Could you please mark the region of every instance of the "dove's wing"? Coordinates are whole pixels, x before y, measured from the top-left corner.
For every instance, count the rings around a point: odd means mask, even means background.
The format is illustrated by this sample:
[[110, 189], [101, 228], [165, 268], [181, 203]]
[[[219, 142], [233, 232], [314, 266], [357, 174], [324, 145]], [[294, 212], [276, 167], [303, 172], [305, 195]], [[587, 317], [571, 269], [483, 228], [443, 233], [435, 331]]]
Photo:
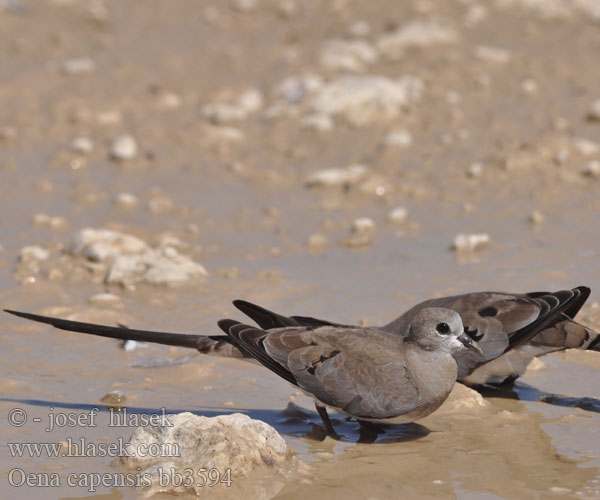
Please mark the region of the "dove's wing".
[[356, 417], [383, 419], [401, 415], [413, 410], [419, 399], [419, 389], [410, 375], [403, 355], [404, 349], [402, 337], [380, 330], [325, 326], [316, 328], [306, 327], [287, 327], [267, 331], [224, 319], [219, 325], [240, 349], [251, 354], [262, 364], [288, 381], [313, 395], [324, 404], [338, 408]]
[[[478, 292], [429, 300], [419, 304], [384, 328], [403, 335], [416, 312], [425, 307], [443, 307], [455, 310], [461, 315], [465, 331], [476, 341], [484, 352], [483, 356], [471, 351], [462, 351], [455, 354], [459, 369], [459, 379], [465, 377], [483, 364], [493, 360], [528, 341], [536, 338], [538, 334], [553, 329], [556, 324], [574, 316], [579, 310], [589, 295], [589, 287], [578, 287], [574, 289], [555, 292], [536, 292], [525, 294], [516, 294], [493, 292]], [[559, 338], [555, 336], [554, 341], [558, 342]]]
[[273, 312], [255, 304], [242, 300], [233, 300], [234, 306], [249, 317], [259, 325], [262, 329], [266, 330], [291, 326], [307, 326], [311, 327], [326, 326], [348, 326], [315, 318], [304, 316], [295, 316], [287, 317]]

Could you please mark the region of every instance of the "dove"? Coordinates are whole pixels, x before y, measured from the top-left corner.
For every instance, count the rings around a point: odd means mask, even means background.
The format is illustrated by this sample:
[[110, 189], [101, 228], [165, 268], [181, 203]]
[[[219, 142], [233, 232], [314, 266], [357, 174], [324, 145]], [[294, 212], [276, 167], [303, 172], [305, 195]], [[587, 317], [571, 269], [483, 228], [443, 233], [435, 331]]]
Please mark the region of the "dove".
[[[219, 320], [218, 325], [226, 334], [229, 343], [314, 399], [317, 411], [321, 417], [327, 435], [340, 439], [332, 425], [327, 412], [328, 407], [341, 411], [360, 420], [399, 423], [413, 422], [432, 413], [446, 400], [456, 381], [458, 366], [452, 354], [465, 349], [483, 354], [477, 343], [465, 333], [460, 315], [450, 309], [428, 307], [417, 311], [401, 335], [383, 329], [339, 326], [289, 326], [265, 330], [229, 319]], [[183, 343], [191, 336], [180, 336]], [[15, 313], [33, 320], [31, 315]], [[59, 328], [70, 325], [58, 322]]]
[[[371, 352], [371, 342], [376, 346], [384, 345], [392, 339], [402, 345], [410, 336], [411, 329], [422, 319], [422, 312], [434, 309], [452, 311], [461, 321], [460, 340], [466, 345], [468, 338], [475, 342], [468, 350], [460, 349], [453, 352], [456, 369], [455, 379], [472, 384], [516, 379], [535, 356], [570, 347], [589, 349], [599, 349], [599, 333], [577, 323], [573, 319], [589, 296], [590, 290], [586, 287], [578, 287], [571, 290], [519, 294], [496, 292], [476, 292], [432, 299], [419, 303], [388, 324], [380, 327], [361, 327], [327, 321], [305, 316], [283, 316], [246, 301], [238, 300], [233, 302], [236, 307], [256, 322], [258, 329], [232, 320], [223, 320], [218, 323], [226, 335], [204, 335], [157, 332], [92, 324], [9, 310], [4, 311], [20, 317], [48, 324], [60, 329], [125, 340], [142, 341], [193, 348], [205, 354], [242, 358], [260, 363], [316, 398], [317, 409], [329, 434], [334, 434], [326, 412], [327, 405], [362, 419], [419, 418], [424, 409], [411, 409], [394, 417], [384, 415], [378, 410], [371, 417], [354, 409], [358, 404], [326, 392], [322, 393], [310, 385], [311, 377], [300, 383], [294, 371], [301, 368], [299, 353], [306, 349], [315, 356], [312, 365], [303, 365], [307, 374], [322, 372], [327, 368], [341, 362], [346, 356], [327, 357], [334, 351], [334, 338], [338, 335], [348, 340], [353, 347], [357, 343], [366, 352]], [[287, 341], [301, 349], [289, 351], [290, 360], [285, 359], [283, 346]], [[293, 343], [312, 337], [320, 339], [320, 344], [314, 340], [303, 346]], [[386, 349], [378, 348], [379, 356], [387, 355]], [[437, 407], [429, 401], [426, 408]]]
[[[591, 329], [576, 322], [574, 318], [590, 295], [590, 288], [583, 286], [556, 292], [507, 293], [501, 292], [475, 292], [426, 300], [416, 305], [391, 322], [379, 328], [403, 336], [413, 316], [420, 310], [427, 307], [441, 307], [454, 310], [461, 316], [465, 333], [478, 342], [484, 354], [461, 352], [456, 354], [459, 381], [471, 385], [479, 385], [487, 383], [512, 383], [523, 373], [533, 358], [551, 352], [569, 348], [600, 351], [600, 334]], [[134, 340], [193, 348], [204, 354], [253, 360], [225, 335], [177, 334], [91, 324], [9, 310], [4, 310], [11, 314], [66, 330], [125, 340]], [[308, 327], [331, 326], [359, 327], [305, 316], [284, 316], [243, 300], [235, 300], [233, 304], [265, 330], [284, 327], [304, 326]], [[535, 332], [528, 342], [522, 342], [522, 331]]]

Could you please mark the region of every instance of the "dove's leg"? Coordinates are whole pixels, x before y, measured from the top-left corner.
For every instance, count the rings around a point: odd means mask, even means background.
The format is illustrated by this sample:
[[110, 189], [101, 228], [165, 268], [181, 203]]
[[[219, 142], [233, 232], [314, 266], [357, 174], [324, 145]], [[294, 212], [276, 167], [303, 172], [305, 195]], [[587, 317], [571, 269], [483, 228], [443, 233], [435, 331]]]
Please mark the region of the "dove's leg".
[[318, 413], [322, 420], [324, 429], [327, 435], [333, 438], [333, 439], [340, 440], [340, 436], [336, 432], [333, 427], [330, 420], [325, 406], [315, 402], [315, 406]]

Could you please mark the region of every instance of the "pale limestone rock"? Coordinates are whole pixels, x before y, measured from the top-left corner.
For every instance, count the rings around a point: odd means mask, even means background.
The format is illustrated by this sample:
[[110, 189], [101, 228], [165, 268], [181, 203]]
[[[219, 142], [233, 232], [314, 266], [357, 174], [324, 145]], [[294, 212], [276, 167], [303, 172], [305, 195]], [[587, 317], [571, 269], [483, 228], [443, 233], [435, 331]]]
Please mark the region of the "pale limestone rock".
[[134, 159], [137, 155], [138, 149], [136, 140], [130, 135], [122, 135], [115, 139], [111, 146], [110, 155], [113, 159], [121, 161]]
[[403, 224], [407, 221], [408, 215], [408, 210], [404, 207], [398, 207], [390, 211], [387, 218], [389, 222], [395, 224], [399, 224], [397, 225]]
[[415, 77], [409, 76], [397, 79], [391, 79], [381, 76], [373, 75], [369, 76], [341, 76], [329, 82], [314, 94], [310, 103], [310, 107], [315, 113], [344, 118], [350, 124], [356, 126], [364, 126], [380, 120], [389, 120], [399, 115], [402, 107], [419, 100], [423, 91], [423, 84], [421, 80]]
[[307, 187], [334, 187], [354, 185], [365, 179], [368, 173], [368, 169], [362, 165], [352, 165], [342, 168], [334, 168], [321, 170], [313, 173], [307, 178], [306, 183]]
[[73, 139], [71, 143], [71, 150], [77, 153], [84, 154], [88, 154], [92, 152], [94, 148], [94, 143], [89, 137], [81, 136]]
[[[274, 491], [265, 491], [265, 483], [256, 491], [256, 484], [244, 479], [254, 471], [263, 471], [272, 475], [267, 484], [279, 481], [298, 469], [301, 464], [275, 429], [266, 423], [238, 413], [207, 418], [187, 412], [160, 417], [159, 425], [151, 425], [137, 428], [129, 440], [128, 455], [120, 458], [121, 464], [144, 475], [149, 473], [153, 484], [144, 487], [144, 494], [164, 493], [177, 494], [186, 493], [204, 496], [206, 488], [199, 485], [199, 481], [192, 481], [190, 486], [170, 484], [160, 486], [159, 481], [160, 473], [166, 471], [182, 474], [187, 470], [197, 471], [202, 469], [218, 471], [219, 481], [210, 488], [211, 496], [227, 493], [238, 497], [241, 491], [244, 498], [270, 498], [281, 486], [276, 487]], [[138, 449], [165, 449], [165, 456], [152, 456], [137, 454]], [[226, 473], [231, 477], [231, 483], [228, 487]], [[176, 453], [169, 450], [175, 446]]]
[[93, 262], [97, 262], [103, 265], [105, 270], [104, 282], [109, 283], [114, 283], [126, 286], [131, 286], [137, 283], [144, 282], [156, 285], [175, 285], [204, 279], [207, 275], [205, 268], [188, 257], [180, 253], [173, 247], [152, 248], [144, 241], [134, 236], [111, 230], [86, 228], [74, 236], [69, 247], [71, 254], [76, 255], [81, 255]]
[[95, 70], [96, 66], [95, 62], [89, 58], [72, 58], [74, 59], [69, 59], [63, 62], [61, 66], [61, 69], [64, 74], [71, 75], [79, 75], [92, 73]]
[[487, 246], [490, 244], [491, 240], [490, 236], [485, 233], [476, 233], [472, 234], [458, 234], [454, 239], [452, 248], [456, 252], [470, 252], [478, 250]]

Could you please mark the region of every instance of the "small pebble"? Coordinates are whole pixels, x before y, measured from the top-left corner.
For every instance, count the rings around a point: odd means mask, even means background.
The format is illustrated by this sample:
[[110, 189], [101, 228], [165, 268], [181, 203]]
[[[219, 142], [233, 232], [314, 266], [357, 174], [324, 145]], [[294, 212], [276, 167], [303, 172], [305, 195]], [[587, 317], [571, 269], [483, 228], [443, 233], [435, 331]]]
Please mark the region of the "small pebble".
[[130, 160], [136, 157], [137, 153], [137, 144], [135, 140], [132, 136], [128, 135], [122, 135], [116, 139], [113, 143], [111, 147], [110, 153], [112, 158], [116, 160]]
[[529, 218], [529, 222], [533, 225], [540, 225], [544, 223], [545, 219], [545, 218], [542, 212], [538, 210], [534, 210], [531, 214]]
[[590, 121], [596, 122], [600, 122], [600, 99], [598, 99], [591, 103], [591, 104], [587, 114], [587, 119]]
[[388, 133], [384, 138], [384, 144], [390, 146], [395, 146], [403, 148], [409, 147], [413, 142], [412, 136], [409, 131], [403, 130], [396, 130]]
[[467, 170], [467, 176], [471, 178], [473, 178], [480, 177], [483, 172], [483, 164], [479, 162], [477, 162], [470, 165]]
[[306, 184], [309, 187], [323, 186], [328, 187], [353, 185], [363, 180], [366, 176], [368, 171], [366, 167], [362, 165], [351, 165], [344, 168], [338, 168], [326, 169], [315, 172], [308, 177]]
[[109, 406], [123, 406], [127, 399], [124, 393], [119, 390], [109, 392], [99, 400], [105, 403]]
[[588, 139], [582, 138], [573, 138], [573, 145], [577, 152], [583, 156], [591, 156], [596, 154], [600, 152], [600, 144], [594, 141]]
[[489, 245], [491, 241], [491, 239], [489, 235], [485, 233], [476, 233], [472, 234], [458, 234], [454, 239], [452, 247], [455, 252], [471, 252], [485, 247]]
[[116, 197], [114, 203], [117, 207], [129, 209], [136, 207], [139, 203], [139, 199], [134, 195], [130, 193], [119, 193]]
[[94, 143], [89, 137], [85, 137], [81, 136], [82, 137], [75, 137], [71, 143], [71, 148], [74, 152], [83, 154], [87, 154], [93, 151], [94, 147]]
[[402, 224], [406, 222], [408, 215], [408, 210], [403, 207], [397, 207], [388, 214], [387, 218], [390, 223], [397, 224]]
[[582, 175], [593, 178], [600, 178], [600, 161], [593, 160], [589, 162], [585, 165], [581, 171]]
[[320, 253], [325, 249], [328, 244], [327, 237], [319, 233], [315, 233], [310, 235], [307, 243], [309, 251], [315, 253]]
[[534, 95], [532, 94], [538, 93], [537, 92], [539, 88], [538, 83], [534, 80], [530, 78], [523, 80], [520, 85], [522, 92], [529, 95]]
[[166, 92], [159, 97], [158, 103], [160, 107], [168, 109], [172, 109], [176, 108], [180, 106], [182, 101], [180, 96], [178, 94], [171, 92]]
[[64, 74], [70, 75], [74, 75], [89, 74], [95, 70], [95, 62], [88, 58], [75, 58], [64, 61], [61, 66], [61, 69]]

